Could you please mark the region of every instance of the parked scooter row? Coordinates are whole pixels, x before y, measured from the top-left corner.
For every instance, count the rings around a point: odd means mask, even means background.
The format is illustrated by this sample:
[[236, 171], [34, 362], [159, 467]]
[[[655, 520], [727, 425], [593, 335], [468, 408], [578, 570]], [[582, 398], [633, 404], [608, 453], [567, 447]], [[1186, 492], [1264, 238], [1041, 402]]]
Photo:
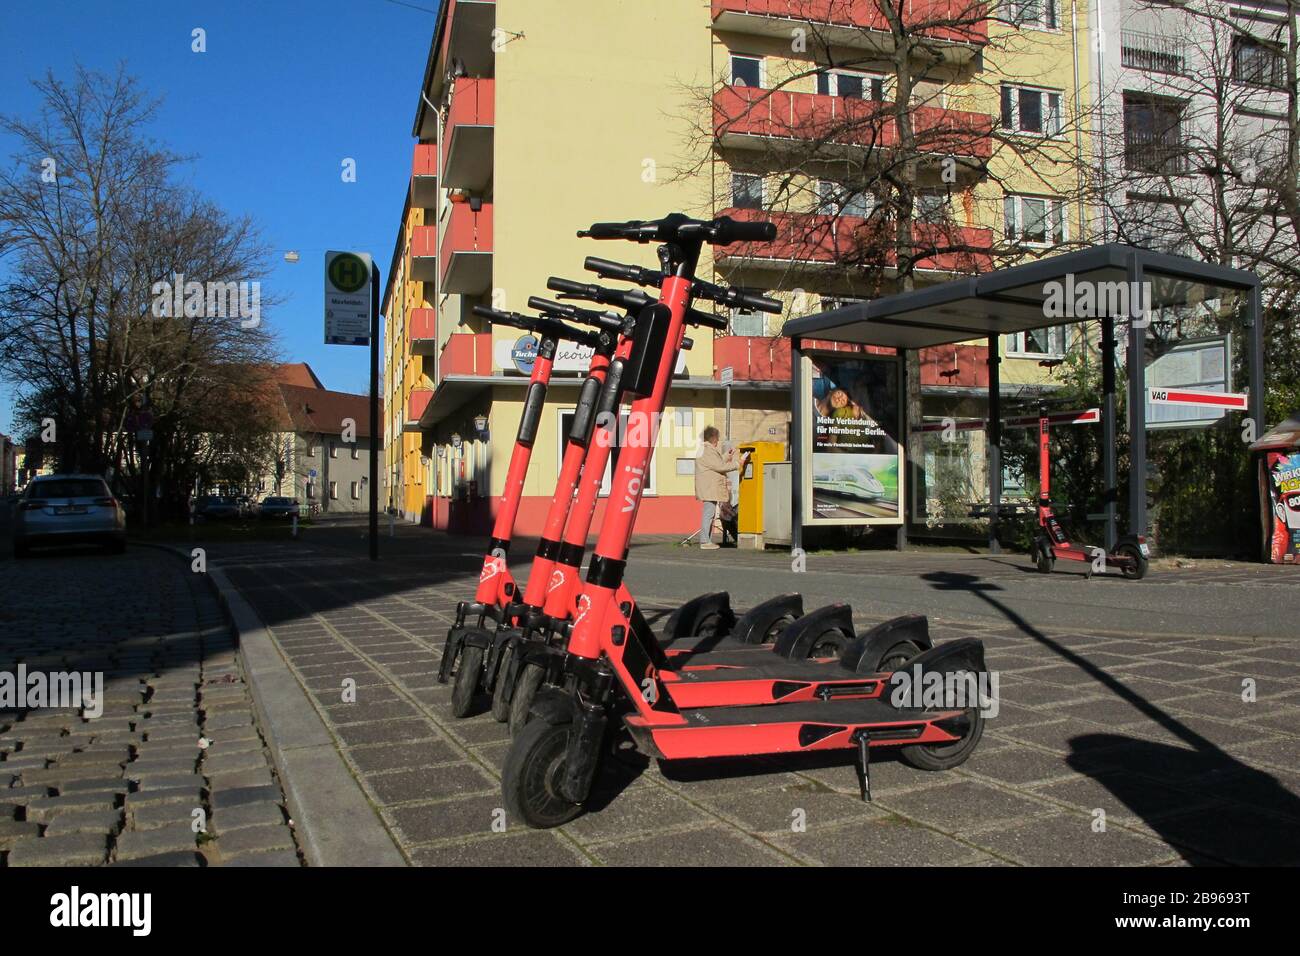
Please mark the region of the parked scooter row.
[[[504, 764], [503, 789], [508, 811], [532, 827], [558, 826], [580, 813], [612, 734], [621, 725], [641, 752], [667, 760], [850, 749], [858, 758], [864, 797], [869, 798], [869, 748], [894, 745], [911, 765], [945, 770], [966, 760], [983, 733], [979, 706], [923, 707], [912, 700], [896, 704], [889, 674], [905, 665], [913, 678], [980, 675], [984, 669], [982, 644], [968, 638], [933, 647], [924, 616], [899, 617], [858, 636], [846, 603], [804, 612], [799, 594], [780, 594], [737, 616], [725, 591], [688, 600], [669, 619], [662, 639], [656, 636], [623, 581], [632, 534], [669, 385], [690, 324], [724, 330], [725, 320], [692, 308], [694, 300], [780, 313], [780, 301], [699, 280], [693, 275], [703, 246], [773, 241], [776, 229], [767, 223], [695, 220], [675, 213], [660, 220], [596, 224], [578, 236], [658, 244], [659, 271], [588, 257], [585, 267], [602, 277], [657, 288], [657, 296], [552, 278], [547, 286], [564, 297], [616, 307], [617, 314], [532, 298], [536, 318], [476, 308], [485, 317], [537, 332], [539, 353], [475, 600], [460, 604], [444, 650], [440, 679], [456, 675], [452, 707], [457, 716], [466, 716], [477, 693], [490, 692], [494, 716], [509, 720], [515, 737]], [[552, 363], [541, 358], [561, 339], [593, 345], [593, 357], [566, 442], [561, 471], [523, 594], [505, 565]], [[641, 440], [622, 444], [586, 581], [578, 573], [624, 401]], [[591, 331], [564, 325], [561, 319], [593, 327]]]

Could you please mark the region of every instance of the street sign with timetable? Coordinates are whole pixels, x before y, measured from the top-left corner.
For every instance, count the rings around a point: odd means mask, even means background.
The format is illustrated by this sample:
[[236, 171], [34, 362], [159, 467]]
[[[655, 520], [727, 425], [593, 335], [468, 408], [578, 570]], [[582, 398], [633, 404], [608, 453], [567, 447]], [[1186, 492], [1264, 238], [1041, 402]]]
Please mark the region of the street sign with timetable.
[[372, 260], [368, 253], [327, 251], [325, 257], [325, 344], [370, 345], [372, 297]]

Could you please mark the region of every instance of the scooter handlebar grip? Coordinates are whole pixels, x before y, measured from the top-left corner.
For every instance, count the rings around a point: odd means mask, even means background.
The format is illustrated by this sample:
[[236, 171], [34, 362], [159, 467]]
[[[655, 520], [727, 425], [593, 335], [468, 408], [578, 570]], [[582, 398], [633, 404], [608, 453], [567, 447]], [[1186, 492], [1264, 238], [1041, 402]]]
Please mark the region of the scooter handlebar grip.
[[736, 242], [770, 242], [776, 239], [776, 226], [770, 222], [737, 221], [728, 217], [721, 217], [715, 221], [713, 244], [726, 245]]
[[615, 278], [635, 282], [640, 281], [641, 267], [632, 266], [593, 256], [587, 256], [584, 261], [584, 269], [594, 272], [606, 278]]
[[520, 328], [526, 327], [522, 316], [513, 313], [495, 309], [487, 306], [475, 305], [472, 309], [473, 314], [482, 318], [486, 318], [495, 323], [504, 324]]
[[552, 291], [586, 297], [591, 297], [598, 291], [598, 287], [591, 284], [586, 284], [558, 277], [552, 276], [547, 279], [547, 288]]
[[726, 331], [730, 325], [727, 318], [713, 315], [699, 310], [692, 309], [687, 312], [686, 321], [690, 324], [712, 328], [719, 331]]
[[746, 309], [778, 315], [783, 311], [783, 303], [777, 299], [753, 293], [737, 291], [736, 304]]

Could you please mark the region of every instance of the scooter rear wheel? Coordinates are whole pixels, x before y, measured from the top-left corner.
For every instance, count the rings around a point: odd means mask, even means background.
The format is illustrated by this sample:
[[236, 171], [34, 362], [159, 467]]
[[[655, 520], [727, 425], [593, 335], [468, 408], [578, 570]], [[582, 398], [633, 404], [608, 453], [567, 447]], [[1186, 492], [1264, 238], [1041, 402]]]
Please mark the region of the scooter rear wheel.
[[1148, 569], [1148, 559], [1143, 555], [1138, 547], [1131, 544], [1121, 544], [1116, 550], [1117, 555], [1128, 558], [1131, 564], [1122, 565], [1122, 573], [1125, 578], [1132, 580], [1139, 580], [1144, 577]]
[[508, 721], [510, 716], [510, 703], [505, 700], [504, 694], [513, 654], [513, 650], [507, 645], [502, 651], [497, 665], [496, 680], [493, 687], [491, 714], [497, 721], [503, 723]]
[[921, 744], [902, 747], [899, 756], [908, 764], [918, 769], [929, 771], [942, 771], [955, 768], [966, 761], [977, 745], [982, 735], [984, 722], [982, 711], [973, 708], [971, 728], [961, 740], [946, 744]]
[[518, 671], [509, 716], [509, 726], [512, 734], [518, 736], [529, 722], [528, 717], [531, 705], [544, 676], [544, 670], [539, 664], [527, 663]]
[[1038, 571], [1044, 573], [1049, 573], [1053, 570], [1054, 562], [1054, 558], [1049, 549], [1044, 546], [1041, 542], [1036, 542], [1032, 553], [1032, 557], [1036, 566]]
[[808, 659], [832, 658], [841, 659], [850, 642], [848, 636], [838, 628], [829, 628], [814, 638], [809, 646]]
[[471, 710], [473, 700], [479, 689], [484, 661], [484, 649], [476, 646], [468, 646], [463, 649], [458, 664], [452, 695], [452, 712], [455, 717], [462, 718], [468, 716]]
[[876, 673], [891, 673], [900, 669], [921, 652], [917, 645], [909, 641], [903, 641], [893, 646], [883, 654], [876, 669]]
[[559, 793], [559, 784], [564, 771], [571, 724], [551, 724], [541, 719], [528, 724], [514, 741], [507, 754], [503, 768], [502, 787], [508, 816], [521, 821], [531, 828], [544, 829], [559, 826], [573, 819], [581, 813], [582, 807], [567, 800]]

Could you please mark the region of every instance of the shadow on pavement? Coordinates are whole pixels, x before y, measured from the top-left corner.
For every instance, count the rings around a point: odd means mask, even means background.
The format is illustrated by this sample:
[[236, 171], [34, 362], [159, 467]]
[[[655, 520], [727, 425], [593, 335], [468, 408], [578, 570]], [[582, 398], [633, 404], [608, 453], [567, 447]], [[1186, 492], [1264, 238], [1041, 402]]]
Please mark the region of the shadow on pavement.
[[[1271, 837], [1253, 838], [1245, 831], [1249, 824], [1268, 830], [1267, 820], [1255, 819], [1251, 810], [1229, 805], [1243, 803], [1300, 821], [1300, 800], [1271, 775], [1241, 762], [1097, 665], [1037, 629], [1030, 622], [991, 594], [1001, 587], [968, 574], [937, 572], [921, 575], [936, 588], [972, 591], [1024, 634], [1078, 668], [1192, 749], [1109, 733], [1085, 734], [1071, 739], [1067, 765], [1099, 783], [1192, 866], [1227, 862], [1251, 865], [1295, 863], [1300, 856], [1295, 828], [1277, 827]], [[1190, 790], [1201, 800], [1201, 809], [1195, 812], [1190, 804], [1181, 815], [1164, 800], [1154, 799], [1151, 792], [1163, 783]]]

